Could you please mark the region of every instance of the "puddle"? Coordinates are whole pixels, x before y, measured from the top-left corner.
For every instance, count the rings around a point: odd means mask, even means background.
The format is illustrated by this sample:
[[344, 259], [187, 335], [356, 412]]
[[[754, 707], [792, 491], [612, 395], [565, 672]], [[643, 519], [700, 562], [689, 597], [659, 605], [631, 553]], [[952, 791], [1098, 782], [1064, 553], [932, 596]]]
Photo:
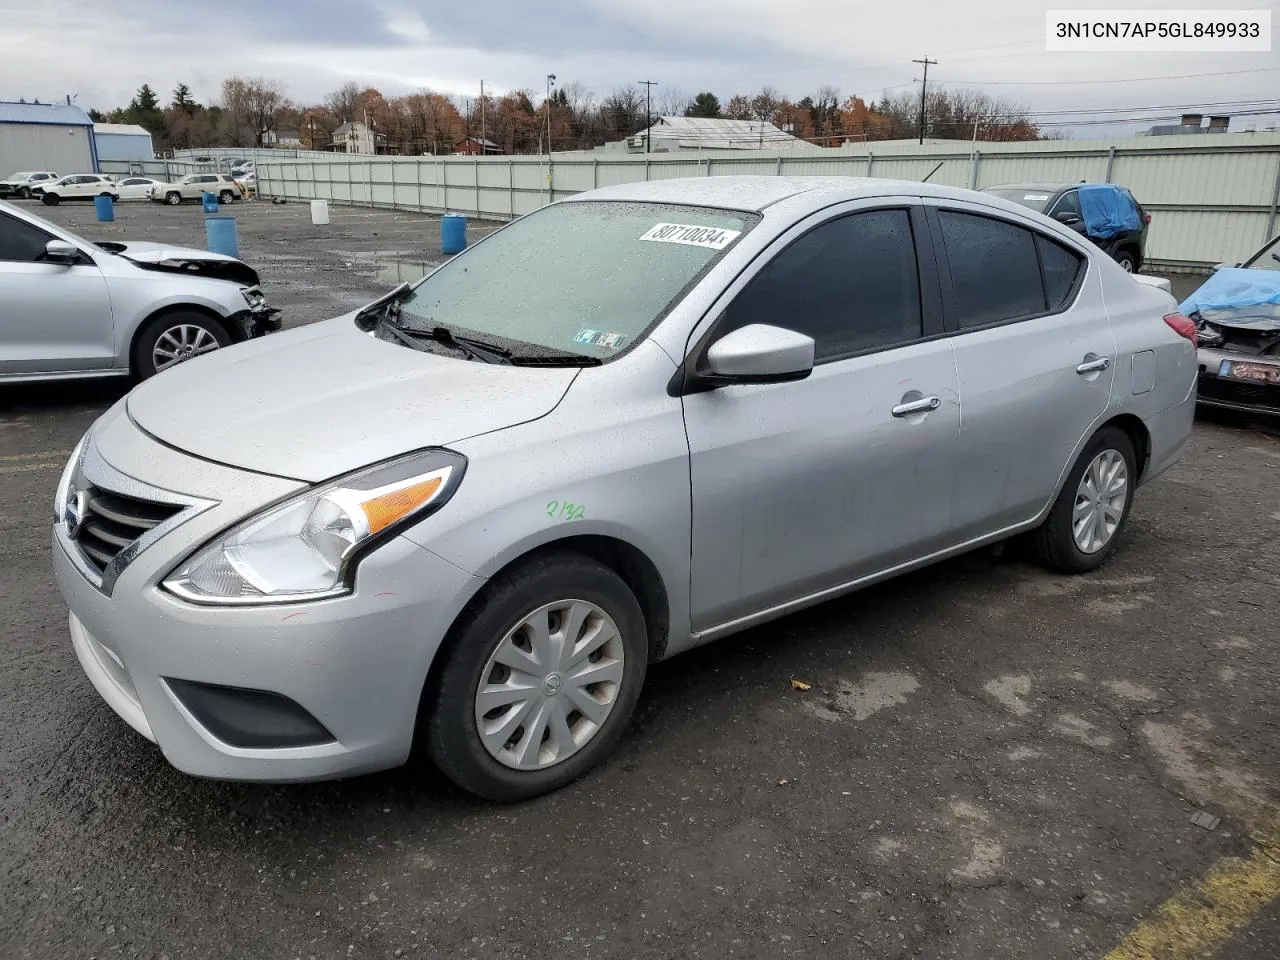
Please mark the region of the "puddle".
[[402, 282], [415, 282], [438, 267], [440, 262], [425, 261], [417, 251], [380, 250], [376, 251], [334, 251], [349, 263], [352, 269], [388, 286], [395, 286]]

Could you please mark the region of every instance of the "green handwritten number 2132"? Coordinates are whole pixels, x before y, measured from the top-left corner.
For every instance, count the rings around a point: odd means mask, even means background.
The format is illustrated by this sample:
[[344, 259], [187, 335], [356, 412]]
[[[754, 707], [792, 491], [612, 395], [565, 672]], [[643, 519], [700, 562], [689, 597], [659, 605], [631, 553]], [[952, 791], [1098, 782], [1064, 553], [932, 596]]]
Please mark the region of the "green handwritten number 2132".
[[585, 506], [568, 502], [552, 501], [546, 505], [546, 514], [554, 520], [574, 521], [584, 519]]

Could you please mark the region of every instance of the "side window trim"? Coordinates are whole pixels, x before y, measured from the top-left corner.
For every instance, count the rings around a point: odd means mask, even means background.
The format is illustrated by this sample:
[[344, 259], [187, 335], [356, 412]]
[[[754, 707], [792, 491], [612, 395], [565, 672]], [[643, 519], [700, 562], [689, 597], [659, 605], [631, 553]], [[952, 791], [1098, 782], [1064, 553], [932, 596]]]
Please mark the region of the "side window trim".
[[1076, 196], [1076, 207], [1079, 207], [1078, 194], [1074, 187], [1063, 192], [1048, 211], [1045, 215], [1052, 218], [1060, 211], [1060, 207], [1067, 201], [1068, 197]]
[[[15, 223], [34, 232], [44, 238], [44, 244], [59, 238], [49, 233], [36, 225], [4, 213], [0, 211], [0, 232], [9, 224]], [[0, 263], [38, 263], [43, 262], [38, 260], [15, 260], [0, 255]]]
[[[1056, 315], [1070, 310], [1078, 298], [1089, 270], [1089, 260], [1087, 256], [1034, 227], [978, 210], [926, 201], [924, 209], [940, 264], [938, 272], [943, 292], [943, 317], [947, 336], [962, 335]], [[1041, 291], [1045, 299], [1046, 309], [1040, 312], [1008, 318], [977, 326], [961, 327], [959, 323], [950, 259], [946, 252], [941, 230], [940, 210], [995, 220], [1025, 230], [1033, 235], [1033, 247], [1040, 272]], [[1072, 292], [1060, 308], [1048, 308], [1048, 295], [1039, 248], [1034, 242], [1035, 236], [1041, 236], [1080, 257], [1084, 262], [1083, 269], [1079, 270]]]

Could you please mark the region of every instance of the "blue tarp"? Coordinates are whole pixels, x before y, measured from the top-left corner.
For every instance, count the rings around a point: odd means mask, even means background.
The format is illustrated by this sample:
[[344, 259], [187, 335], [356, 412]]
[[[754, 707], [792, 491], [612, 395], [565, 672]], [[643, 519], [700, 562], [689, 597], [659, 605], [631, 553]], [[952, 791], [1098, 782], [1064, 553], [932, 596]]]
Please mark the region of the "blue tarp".
[[1204, 320], [1239, 326], [1254, 326], [1260, 329], [1272, 329], [1280, 322], [1280, 271], [1239, 268], [1222, 268], [1217, 271], [1198, 289], [1179, 305], [1181, 312], [1188, 316], [1198, 312]]
[[1088, 236], [1100, 239], [1109, 239], [1123, 232], [1140, 230], [1142, 226], [1136, 205], [1127, 192], [1109, 184], [1082, 184], [1077, 188], [1081, 213]]

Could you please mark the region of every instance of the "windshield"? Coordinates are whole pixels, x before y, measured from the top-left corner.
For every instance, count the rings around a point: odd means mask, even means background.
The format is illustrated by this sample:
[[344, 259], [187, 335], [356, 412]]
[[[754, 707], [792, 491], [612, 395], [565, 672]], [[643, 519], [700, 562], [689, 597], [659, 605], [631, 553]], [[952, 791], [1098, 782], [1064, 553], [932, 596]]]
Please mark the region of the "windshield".
[[692, 283], [756, 222], [756, 216], [736, 211], [647, 203], [611, 202], [572, 202], [551, 206], [520, 219], [424, 279], [399, 305], [400, 322], [407, 329], [429, 330], [443, 324], [467, 334], [485, 336], [605, 360], [636, 343], [674, 305]]
[[988, 188], [985, 192], [1022, 205], [1040, 213], [1045, 212], [1049, 202], [1055, 191], [1021, 187], [1017, 188]]
[[1276, 271], [1280, 271], [1280, 236], [1278, 236], [1251, 259], [1242, 265], [1246, 268]]

